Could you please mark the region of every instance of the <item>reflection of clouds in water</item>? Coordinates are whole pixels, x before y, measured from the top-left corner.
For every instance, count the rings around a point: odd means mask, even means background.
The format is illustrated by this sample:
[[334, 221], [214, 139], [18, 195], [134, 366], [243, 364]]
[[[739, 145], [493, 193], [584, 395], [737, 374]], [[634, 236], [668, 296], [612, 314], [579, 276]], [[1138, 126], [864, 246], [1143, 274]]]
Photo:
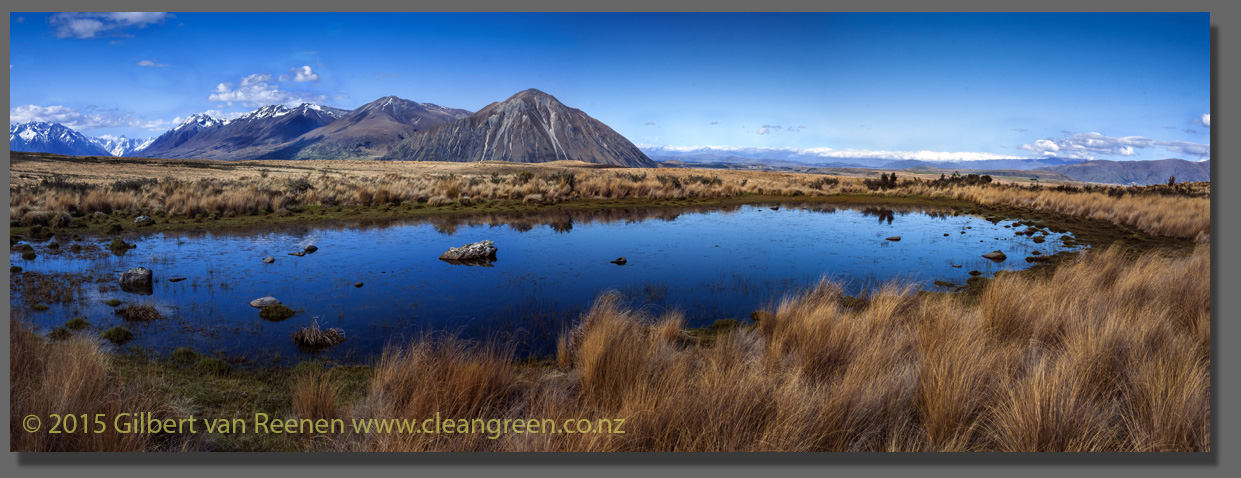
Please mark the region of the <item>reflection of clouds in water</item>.
[[[721, 317], [743, 317], [758, 307], [826, 276], [854, 291], [900, 278], [922, 282], [940, 279], [962, 284], [974, 268], [989, 275], [998, 270], [1028, 268], [1024, 253], [1037, 248], [1048, 254], [1063, 250], [1057, 234], [1049, 234], [1045, 244], [1032, 245], [1028, 236], [1013, 236], [1012, 221], [988, 222], [982, 218], [936, 207], [814, 204], [791, 201], [757, 205], [714, 207], [632, 208], [453, 215], [387, 220], [349, 220], [134, 238], [139, 247], [120, 258], [108, 255], [87, 261], [49, 255], [30, 266], [35, 269], [96, 270], [113, 286], [116, 272], [141, 264], [154, 269], [160, 282], [152, 299], [170, 307], [173, 319], [144, 330], [133, 344], [170, 350], [186, 345], [254, 356], [272, 352], [286, 358], [302, 357], [288, 336], [316, 314], [351, 336], [347, 346], [324, 353], [343, 360], [364, 360], [388, 342], [419, 327], [441, 331], [464, 330], [475, 337], [498, 331], [525, 330], [532, 346], [541, 348], [545, 330], [553, 343], [560, 321], [577, 319], [597, 294], [609, 289], [623, 290], [642, 303], [683, 310], [690, 326], [704, 326]], [[436, 258], [447, 248], [482, 239], [496, 240], [501, 259], [492, 270], [446, 265]], [[282, 323], [263, 322], [247, 301], [269, 294], [304, 312]], [[81, 304], [81, 315], [109, 324], [120, 323], [102, 301], [114, 296], [89, 283], [89, 299]], [[994, 264], [979, 255], [1000, 248], [1010, 255], [1006, 263]], [[322, 251], [302, 257], [285, 255], [313, 244]], [[623, 254], [630, 262], [623, 269], [608, 262]], [[174, 285], [163, 280], [174, 275], [189, 278]], [[885, 242], [884, 237], [902, 234], [900, 243]], [[276, 257], [274, 265], [259, 262], [267, 254]], [[64, 322], [38, 316], [50, 327]]]

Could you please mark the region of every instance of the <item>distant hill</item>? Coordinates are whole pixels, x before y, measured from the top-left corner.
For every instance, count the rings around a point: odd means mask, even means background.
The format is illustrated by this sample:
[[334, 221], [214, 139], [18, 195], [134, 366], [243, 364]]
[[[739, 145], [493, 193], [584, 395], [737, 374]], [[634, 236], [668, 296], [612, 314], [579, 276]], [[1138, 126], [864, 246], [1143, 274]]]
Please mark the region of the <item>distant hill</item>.
[[55, 154], [85, 156], [113, 156], [110, 152], [91, 138], [58, 123], [38, 122], [28, 122], [10, 125], [9, 151], [14, 151], [51, 153]]
[[893, 161], [883, 165], [882, 169], [905, 169], [921, 167], [926, 167], [944, 169], [959, 169], [982, 170], [996, 169], [1001, 170], [1029, 170], [1041, 168], [1080, 163], [1083, 160], [1048, 157], [1048, 158], [1012, 159], [995, 159], [960, 161], [941, 161], [909, 160]]
[[577, 109], [566, 106], [550, 95], [535, 89], [530, 89], [518, 93], [502, 102], [493, 103], [467, 118], [419, 132], [391, 149], [383, 158], [388, 160], [451, 161], [473, 162], [489, 160], [533, 163], [561, 160], [576, 160], [599, 164], [635, 167], [657, 167], [656, 163], [629, 141], [606, 125]]
[[829, 150], [757, 147], [730, 147], [708, 146], [685, 148], [646, 145], [641, 148], [649, 157], [661, 162], [673, 161], [721, 166], [731, 164], [761, 167], [794, 168], [809, 166], [818, 167], [887, 169], [935, 168], [951, 170], [1029, 170], [1044, 167], [1078, 163], [1083, 160], [1053, 157], [1031, 158], [967, 159], [933, 160], [927, 159], [893, 159], [877, 153], [873, 156], [836, 155], [841, 152]]
[[1125, 185], [1146, 185], [1164, 183], [1173, 175], [1178, 182], [1191, 181], [1210, 181], [1210, 161], [1192, 162], [1174, 158], [1170, 159], [1143, 161], [1125, 161], [1093, 160], [1075, 164], [1047, 167], [1042, 169], [1061, 173], [1077, 181]]

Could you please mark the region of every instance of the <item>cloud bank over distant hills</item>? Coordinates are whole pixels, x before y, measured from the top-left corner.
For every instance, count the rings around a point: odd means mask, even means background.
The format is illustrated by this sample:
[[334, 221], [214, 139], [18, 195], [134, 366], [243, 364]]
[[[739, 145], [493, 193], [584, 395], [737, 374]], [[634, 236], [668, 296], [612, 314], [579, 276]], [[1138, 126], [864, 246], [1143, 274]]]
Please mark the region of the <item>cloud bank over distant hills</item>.
[[848, 149], [839, 149], [824, 147], [814, 148], [709, 146], [664, 146], [645, 144], [638, 144], [640, 148], [649, 155], [721, 154], [752, 157], [767, 156], [777, 159], [825, 159], [829, 160], [868, 159], [937, 161], [968, 161], [1010, 159], [1027, 159], [1021, 156], [977, 152], [903, 151]]
[[[1210, 156], [1210, 145], [1183, 141], [1158, 141], [1140, 136], [1114, 137], [1095, 132], [1085, 133], [1076, 133], [1056, 139], [1039, 139], [1032, 143], [1022, 144], [1018, 148], [1040, 155], [1080, 159], [1095, 159], [1099, 155], [1114, 156], [1136, 156], [1137, 149], [1162, 148], [1175, 155], [1205, 158]], [[1203, 124], [1209, 127], [1209, 114], [1202, 117]]]

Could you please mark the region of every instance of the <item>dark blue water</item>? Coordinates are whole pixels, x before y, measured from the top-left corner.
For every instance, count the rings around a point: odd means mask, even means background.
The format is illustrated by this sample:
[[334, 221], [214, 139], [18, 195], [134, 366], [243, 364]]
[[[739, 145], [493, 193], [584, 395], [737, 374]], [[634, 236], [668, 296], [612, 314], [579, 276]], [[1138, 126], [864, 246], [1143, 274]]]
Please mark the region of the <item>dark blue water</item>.
[[[11, 307], [45, 330], [75, 316], [84, 316], [96, 331], [123, 324], [138, 336], [131, 344], [165, 352], [182, 346], [254, 360], [296, 360], [308, 356], [291, 342], [291, 333], [312, 322], [343, 329], [349, 340], [321, 354], [344, 361], [366, 361], [391, 342], [399, 343], [427, 330], [448, 331], [474, 337], [510, 332], [524, 341], [529, 351], [546, 352], [565, 323], [574, 321], [603, 291], [614, 290], [655, 314], [672, 307], [685, 312], [689, 326], [703, 326], [723, 318], [746, 318], [750, 312], [824, 277], [843, 282], [851, 293], [892, 280], [912, 282], [926, 289], [946, 290], [932, 283], [937, 280], [963, 284], [973, 269], [989, 276], [998, 270], [1029, 267], [1024, 259], [1033, 250], [1054, 254], [1064, 249], [1057, 233], [1038, 245], [1027, 236], [1015, 236], [1010, 220], [994, 224], [979, 217], [924, 210], [804, 208], [788, 205], [773, 211], [770, 206], [746, 206], [709, 210], [662, 210], [556, 213], [548, 215], [441, 218], [379, 224], [336, 224], [232, 233], [170, 233], [126, 238], [139, 246], [124, 254], [42, 254], [32, 262], [11, 253], [11, 262], [35, 273], [84, 273], [92, 279], [79, 290], [79, 300], [34, 313], [15, 290]], [[496, 241], [498, 259], [488, 267], [453, 265], [437, 259], [447, 248], [481, 240]], [[112, 299], [157, 305], [169, 318], [151, 323], [125, 323], [103, 301]], [[155, 271], [153, 295], [130, 294], [114, 287], [117, 273], [139, 265]], [[263, 320], [247, 302], [270, 294], [300, 313], [279, 323]], [[1005, 251], [1009, 260], [996, 264], [980, 256], [996, 249]], [[285, 255], [312, 243], [320, 249], [303, 257]], [[622, 267], [609, 262], [622, 255], [629, 261]], [[275, 264], [260, 263], [268, 255], [276, 257]], [[899, 234], [899, 243], [884, 239]]]

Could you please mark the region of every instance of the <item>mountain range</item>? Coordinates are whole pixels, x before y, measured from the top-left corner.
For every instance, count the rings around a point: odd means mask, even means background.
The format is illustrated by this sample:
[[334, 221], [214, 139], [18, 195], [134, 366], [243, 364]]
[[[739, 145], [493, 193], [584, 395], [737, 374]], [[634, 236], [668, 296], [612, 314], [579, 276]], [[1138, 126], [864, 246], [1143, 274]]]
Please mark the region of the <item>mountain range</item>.
[[1107, 161], [1049, 157], [1037, 158], [996, 157], [971, 158], [932, 153], [922, 159], [900, 159], [901, 155], [860, 155], [847, 151], [822, 149], [636, 146], [607, 125], [541, 91], [531, 88], [475, 112], [387, 96], [351, 110], [307, 103], [291, 108], [281, 105], [268, 105], [230, 121], [203, 114], [193, 115], [154, 139], [137, 139], [109, 136], [89, 137], [57, 123], [33, 122], [10, 125], [10, 150], [85, 156], [124, 156], [158, 158], [239, 160], [246, 159], [380, 159], [385, 160], [542, 162], [568, 159], [608, 165], [631, 167], [738, 165], [746, 169], [858, 168], [881, 169], [1009, 170], [1013, 171], [1046, 170], [1078, 181], [1117, 184], [1155, 184], [1174, 176], [1180, 181], [1210, 181], [1210, 161], [1192, 162], [1176, 159], [1153, 161]]
[[10, 124], [10, 131], [9, 150], [14, 151], [23, 151], [42, 152], [66, 155], [87, 156], [112, 156], [113, 154], [96, 140], [57, 123], [37, 122]]

